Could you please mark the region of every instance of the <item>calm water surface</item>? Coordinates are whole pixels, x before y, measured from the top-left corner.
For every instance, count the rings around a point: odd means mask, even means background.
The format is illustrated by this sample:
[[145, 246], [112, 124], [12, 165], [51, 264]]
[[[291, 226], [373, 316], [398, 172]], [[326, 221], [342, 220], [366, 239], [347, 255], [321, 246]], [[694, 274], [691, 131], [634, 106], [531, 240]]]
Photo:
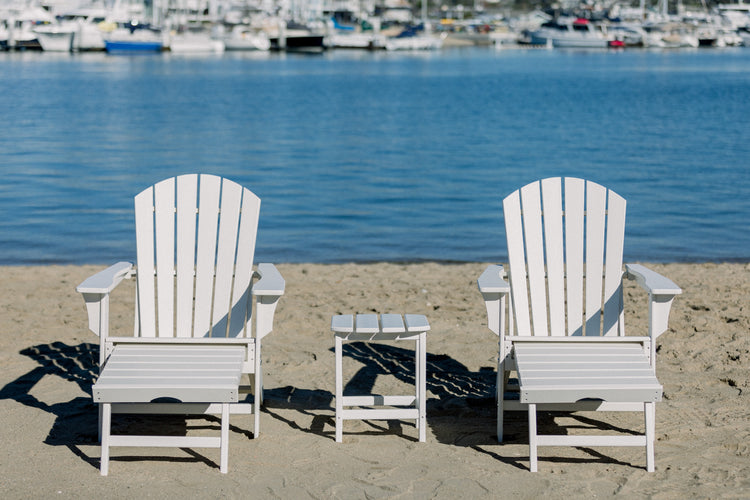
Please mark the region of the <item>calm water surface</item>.
[[625, 259], [656, 261], [750, 260], [750, 49], [610, 52], [471, 49], [422, 54], [336, 52], [321, 56], [233, 55], [203, 57], [22, 54], [0, 54], [0, 104], [4, 125], [0, 143], [0, 264], [102, 263], [134, 259], [132, 198], [138, 191], [168, 176], [201, 171], [230, 177], [263, 198], [257, 260], [277, 262], [395, 261], [412, 260], [504, 261], [506, 254], [501, 208], [502, 197], [528, 182], [553, 175], [589, 178], [610, 187], [629, 200]]

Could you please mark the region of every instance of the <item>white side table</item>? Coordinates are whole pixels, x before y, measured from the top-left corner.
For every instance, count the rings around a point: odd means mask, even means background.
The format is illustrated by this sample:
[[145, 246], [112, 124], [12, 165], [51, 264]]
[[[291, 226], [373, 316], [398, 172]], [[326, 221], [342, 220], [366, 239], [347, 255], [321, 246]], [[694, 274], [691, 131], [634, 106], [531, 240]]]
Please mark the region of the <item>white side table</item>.
[[[426, 332], [431, 329], [425, 315], [397, 314], [363, 314], [361, 315], [338, 315], [332, 317], [331, 328], [335, 335], [336, 393], [336, 442], [341, 442], [343, 433], [343, 421], [352, 419], [371, 420], [414, 419], [419, 435], [419, 442], [426, 441]], [[415, 341], [415, 392], [410, 395], [371, 395], [343, 396], [342, 357], [343, 341], [402, 341], [404, 340]], [[381, 407], [379, 408], [360, 408], [362, 407]]]

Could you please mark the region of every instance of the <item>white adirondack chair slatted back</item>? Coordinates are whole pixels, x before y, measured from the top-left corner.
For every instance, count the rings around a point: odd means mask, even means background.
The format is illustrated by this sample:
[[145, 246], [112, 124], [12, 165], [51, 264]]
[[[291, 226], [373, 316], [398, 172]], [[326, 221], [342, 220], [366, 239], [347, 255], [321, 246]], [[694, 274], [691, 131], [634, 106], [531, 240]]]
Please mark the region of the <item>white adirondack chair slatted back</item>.
[[250, 191], [231, 181], [210, 175], [185, 175], [164, 180], [138, 194], [135, 199], [137, 254], [137, 296], [136, 335], [143, 337], [244, 337], [250, 335], [252, 269], [260, 204], [260, 199]]
[[506, 197], [503, 203], [509, 259], [509, 277], [516, 335], [549, 335], [554, 336], [577, 335], [595, 336], [606, 335], [624, 335], [622, 308], [622, 267], [626, 201], [614, 192], [592, 182], [574, 178], [551, 178], [529, 184]]

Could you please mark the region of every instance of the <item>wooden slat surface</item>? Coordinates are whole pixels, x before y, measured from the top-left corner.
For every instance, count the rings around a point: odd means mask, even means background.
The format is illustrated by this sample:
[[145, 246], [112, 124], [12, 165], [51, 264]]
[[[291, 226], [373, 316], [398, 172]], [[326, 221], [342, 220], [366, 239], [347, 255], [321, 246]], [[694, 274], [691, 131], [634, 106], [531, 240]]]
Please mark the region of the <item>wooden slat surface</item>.
[[197, 240], [196, 275], [194, 326], [193, 336], [197, 337], [208, 336], [210, 331], [213, 291], [219, 211], [220, 195], [220, 178], [212, 176], [201, 176], [199, 190], [199, 206]]
[[356, 315], [336, 315], [332, 317], [331, 328], [337, 336], [345, 340], [414, 340], [420, 334], [430, 330], [429, 323], [424, 315], [407, 314], [403, 316], [399, 314], [360, 314]]
[[508, 255], [509, 259], [510, 287], [511, 285], [513, 311], [515, 319], [516, 333], [521, 336], [531, 336], [531, 330], [527, 282], [527, 274], [525, 262], [523, 231], [519, 191], [515, 191], [503, 200], [503, 208], [505, 223]]
[[197, 202], [197, 193], [198, 175], [192, 174], [177, 177], [177, 202], [176, 215], [177, 219], [176, 252], [176, 304], [177, 309], [176, 320], [176, 336], [183, 338], [192, 337], [194, 276], [195, 272], [195, 245]]
[[525, 245], [530, 302], [533, 335], [548, 336], [546, 279], [545, 274], [545, 260], [542, 221], [542, 213], [540, 187], [538, 182], [527, 185], [521, 189], [522, 211]]
[[156, 265], [157, 299], [158, 335], [162, 337], [174, 337], [174, 281], [175, 265], [175, 178], [170, 178], [155, 184], [154, 189], [154, 212], [156, 243]]
[[222, 346], [209, 347], [199, 346], [158, 346], [118, 345], [110, 356], [99, 378], [93, 387], [94, 401], [98, 403], [141, 403], [163, 398], [172, 399], [176, 402], [237, 402], [239, 385], [245, 352], [244, 347]]
[[249, 293], [253, 272], [252, 268], [254, 260], [254, 254], [260, 207], [260, 199], [247, 189], [243, 189], [237, 250], [236, 266], [232, 296], [231, 323], [228, 334], [229, 337], [244, 337], [249, 335], [246, 327], [246, 322], [248, 318]]
[[586, 243], [585, 313], [586, 320], [585, 335], [590, 336], [601, 336], [601, 323], [603, 288], [602, 280], [604, 267], [604, 252], [606, 200], [606, 189], [594, 182], [586, 181], [586, 218], [585, 239]]
[[604, 283], [604, 301], [603, 326], [602, 331], [604, 336], [625, 335], [623, 325], [620, 321], [622, 313], [622, 272], [626, 208], [626, 200], [610, 190], [608, 196], [606, 259]]
[[568, 318], [567, 335], [583, 335], [583, 292], [584, 256], [583, 252], [584, 230], [584, 200], [585, 184], [583, 180], [574, 178], [566, 178], [564, 182], [565, 186], [565, 249], [567, 294], [566, 294]]
[[230, 310], [232, 286], [234, 271], [241, 204], [242, 188], [237, 184], [225, 179], [222, 181], [221, 214], [218, 236], [216, 262], [216, 272], [214, 288], [214, 298], [212, 322], [212, 337], [226, 337], [227, 333]]
[[355, 332], [360, 333], [380, 333], [380, 326], [378, 320], [378, 316], [374, 314], [357, 314], [355, 320]]
[[547, 269], [547, 280], [549, 303], [549, 314], [550, 328], [549, 335], [554, 336], [565, 336], [565, 294], [564, 285], [565, 279], [563, 233], [562, 191], [560, 178], [550, 178], [542, 181], [545, 242]]
[[153, 198], [154, 188], [150, 187], [138, 194], [134, 200], [137, 250], [138, 275], [137, 280], [137, 315], [139, 323], [138, 328], [139, 335], [143, 337], [156, 337], [155, 283], [154, 276], [155, 271], [154, 242], [154, 223], [153, 216], [154, 202]]
[[649, 362], [646, 351], [638, 344], [618, 343], [611, 345], [603, 343], [533, 343], [519, 342], [514, 344], [519, 380], [519, 387], [522, 403], [570, 403], [585, 399], [598, 399], [614, 402], [661, 401], [662, 389]]

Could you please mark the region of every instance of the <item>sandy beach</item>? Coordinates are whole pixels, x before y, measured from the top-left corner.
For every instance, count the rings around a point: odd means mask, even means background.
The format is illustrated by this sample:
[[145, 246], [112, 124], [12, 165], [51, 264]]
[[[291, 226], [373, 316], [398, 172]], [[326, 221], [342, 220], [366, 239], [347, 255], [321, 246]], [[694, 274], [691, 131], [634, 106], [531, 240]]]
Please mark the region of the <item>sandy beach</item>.
[[[581, 498], [620, 496], [627, 498], [750, 498], [750, 310], [750, 264], [657, 264], [650, 266], [678, 283], [685, 292], [674, 301], [669, 330], [658, 339], [657, 375], [664, 388], [664, 400], [657, 405], [656, 472], [645, 472], [645, 452], [639, 448], [540, 448], [539, 474], [529, 473], [526, 414], [513, 414], [506, 423], [506, 443], [498, 444], [495, 437], [494, 381], [496, 338], [486, 327], [486, 314], [475, 280], [487, 264], [376, 264], [360, 265], [279, 264], [287, 285], [276, 314], [274, 332], [265, 339], [263, 354], [266, 406], [261, 416], [261, 435], [253, 441], [251, 418], [234, 415], [230, 435], [229, 474], [218, 473], [218, 449], [114, 448], [109, 477], [99, 476], [100, 449], [96, 440], [97, 411], [89, 392], [97, 372], [98, 340], [87, 328], [85, 307], [74, 287], [102, 266], [3, 267], [0, 291], [1, 427], [0, 490], [4, 498], [446, 498]], [[432, 326], [427, 342], [427, 442], [419, 444], [413, 422], [345, 422], [343, 444], [334, 443], [334, 360], [330, 319], [333, 314], [392, 312], [426, 314]], [[401, 360], [408, 360], [412, 343], [346, 351], [346, 375], [374, 381], [375, 391], [396, 391], [410, 379]], [[626, 413], [591, 413], [571, 416], [542, 416], [541, 425], [567, 427], [571, 433], [583, 427], [641, 429], [641, 415]], [[114, 334], [132, 333], [133, 282], [124, 282], [112, 296], [111, 328]], [[627, 333], [646, 334], [647, 296], [630, 281], [625, 292]], [[167, 432], [199, 434], [218, 431], [218, 418], [159, 417], [155, 423]], [[128, 426], [143, 422], [131, 417], [121, 417]], [[393, 375], [383, 374], [383, 365], [395, 370]]]

